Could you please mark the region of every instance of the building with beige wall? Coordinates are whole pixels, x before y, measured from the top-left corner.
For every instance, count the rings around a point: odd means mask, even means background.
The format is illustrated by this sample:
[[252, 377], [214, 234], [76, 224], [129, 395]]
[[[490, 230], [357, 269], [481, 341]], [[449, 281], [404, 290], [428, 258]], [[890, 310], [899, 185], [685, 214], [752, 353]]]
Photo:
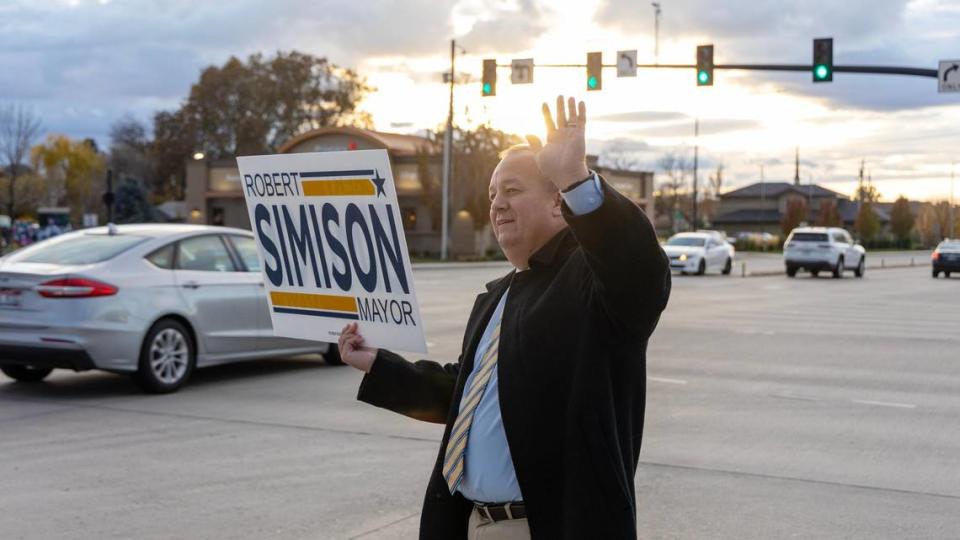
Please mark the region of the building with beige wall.
[[[415, 254], [438, 253], [440, 249], [439, 223], [434, 224], [421, 184], [421, 173], [440, 179], [442, 165], [440, 149], [428, 139], [417, 136], [379, 132], [349, 127], [329, 127], [310, 131], [293, 138], [278, 149], [278, 153], [287, 153], [383, 149], [387, 150], [396, 185], [400, 210], [410, 251]], [[204, 159], [187, 162], [186, 201], [189, 222], [245, 228], [249, 229], [250, 225], [241, 187], [241, 180], [235, 159], [213, 160]]]

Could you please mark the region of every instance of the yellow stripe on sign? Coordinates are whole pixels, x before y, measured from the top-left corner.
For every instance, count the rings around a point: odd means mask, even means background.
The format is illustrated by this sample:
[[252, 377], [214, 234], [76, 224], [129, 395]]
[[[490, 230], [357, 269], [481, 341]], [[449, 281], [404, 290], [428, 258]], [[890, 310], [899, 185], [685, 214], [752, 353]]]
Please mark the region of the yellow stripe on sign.
[[358, 311], [356, 297], [315, 294], [272, 291], [270, 294], [272, 303], [275, 306], [340, 311], [354, 313]]
[[356, 179], [340, 178], [342, 179], [308, 180], [302, 180], [303, 191], [305, 196], [353, 196], [362, 195], [373, 196], [375, 193], [374, 187], [370, 179]]

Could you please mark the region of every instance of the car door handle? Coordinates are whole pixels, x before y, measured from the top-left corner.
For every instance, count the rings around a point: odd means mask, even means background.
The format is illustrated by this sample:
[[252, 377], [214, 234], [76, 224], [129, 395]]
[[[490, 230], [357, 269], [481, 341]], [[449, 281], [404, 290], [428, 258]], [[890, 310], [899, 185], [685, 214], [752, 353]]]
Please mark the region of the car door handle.
[[201, 286], [199, 283], [192, 281], [188, 282], [185, 282], [182, 286], [182, 287], [190, 289], [196, 289], [200, 287]]

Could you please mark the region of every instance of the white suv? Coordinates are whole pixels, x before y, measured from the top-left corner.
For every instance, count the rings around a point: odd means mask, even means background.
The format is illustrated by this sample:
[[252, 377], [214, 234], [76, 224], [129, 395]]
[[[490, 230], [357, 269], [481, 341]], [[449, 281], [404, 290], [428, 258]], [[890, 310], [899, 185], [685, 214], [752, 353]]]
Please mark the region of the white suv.
[[853, 241], [848, 232], [841, 228], [807, 227], [798, 227], [791, 232], [784, 245], [784, 258], [786, 273], [789, 277], [794, 277], [799, 269], [809, 270], [814, 277], [821, 271], [828, 270], [832, 272], [834, 278], [840, 278], [845, 270], [852, 269], [856, 277], [862, 277], [865, 270], [865, 249]]

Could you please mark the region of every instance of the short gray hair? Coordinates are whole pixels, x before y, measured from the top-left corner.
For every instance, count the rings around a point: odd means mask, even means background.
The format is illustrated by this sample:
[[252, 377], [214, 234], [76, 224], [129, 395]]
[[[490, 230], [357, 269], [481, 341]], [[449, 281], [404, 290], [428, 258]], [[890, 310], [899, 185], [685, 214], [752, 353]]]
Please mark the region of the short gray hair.
[[[535, 158], [536, 153], [532, 147], [528, 144], [521, 143], [510, 146], [501, 151], [498, 155], [499, 159], [502, 161], [510, 156], [523, 153], [528, 153]], [[558, 187], [546, 177], [541, 174], [540, 177], [545, 184], [549, 191], [559, 191]]]

